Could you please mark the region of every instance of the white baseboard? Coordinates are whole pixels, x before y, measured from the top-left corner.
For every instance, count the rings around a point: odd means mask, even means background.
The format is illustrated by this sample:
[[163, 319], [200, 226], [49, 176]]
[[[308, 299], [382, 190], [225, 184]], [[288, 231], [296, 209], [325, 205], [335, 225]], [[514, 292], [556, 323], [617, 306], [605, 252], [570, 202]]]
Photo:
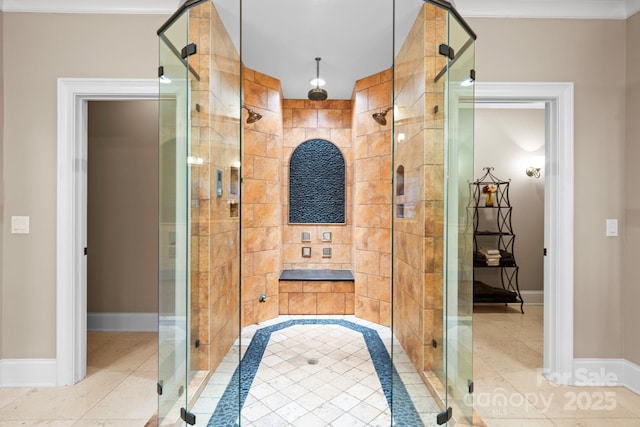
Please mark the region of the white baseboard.
[[56, 359], [5, 359], [0, 361], [0, 387], [55, 387], [57, 383]]
[[574, 360], [574, 373], [570, 383], [571, 385], [580, 386], [623, 386], [640, 395], [640, 366], [637, 365], [625, 359], [603, 359], [579, 358]]
[[530, 305], [544, 305], [544, 290], [521, 290], [521, 294], [524, 301], [525, 306]]
[[625, 387], [637, 394], [640, 394], [640, 366], [637, 365], [627, 360], [624, 360], [624, 369]]
[[158, 313], [87, 313], [87, 331], [108, 331], [131, 332], [151, 332], [158, 331]]

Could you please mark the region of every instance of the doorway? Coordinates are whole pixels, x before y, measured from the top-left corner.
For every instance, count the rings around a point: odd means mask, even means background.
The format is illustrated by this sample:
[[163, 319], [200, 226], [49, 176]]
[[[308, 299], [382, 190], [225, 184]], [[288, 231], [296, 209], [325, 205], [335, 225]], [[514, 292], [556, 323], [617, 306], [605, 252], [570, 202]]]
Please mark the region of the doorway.
[[[502, 180], [510, 183], [508, 196], [513, 212], [508, 219], [516, 238], [513, 242], [513, 253], [519, 267], [517, 277], [518, 289], [526, 305], [543, 305], [544, 268], [543, 264], [544, 232], [544, 190], [546, 173], [544, 166], [546, 117], [544, 103], [494, 104], [480, 103], [475, 110], [475, 138], [474, 161], [476, 178], [483, 176], [485, 167], [493, 167], [492, 173]], [[498, 269], [477, 268], [475, 272], [475, 279], [489, 284], [496, 284], [502, 281]], [[532, 176], [528, 176], [526, 170], [533, 168]], [[486, 240], [482, 243], [491, 246], [491, 240]]]
[[158, 164], [157, 128], [158, 104], [155, 100], [88, 101], [88, 135], [87, 248], [87, 329], [91, 331], [157, 331], [157, 281], [158, 271], [157, 248], [157, 212]]
[[574, 186], [573, 171], [573, 83], [531, 83], [477, 82], [475, 90], [475, 104], [514, 104], [543, 102], [545, 110], [545, 175], [544, 244], [546, 254], [544, 261], [544, 341], [543, 370], [545, 375], [555, 380], [562, 379], [567, 382], [573, 371], [573, 193]]
[[[157, 126], [158, 102], [153, 100], [88, 101], [87, 122], [88, 148], [87, 169], [87, 376], [108, 372], [128, 374], [135, 372], [137, 378], [156, 376], [157, 338], [157, 180]], [[147, 399], [145, 394], [146, 407], [153, 405], [155, 399]], [[127, 383], [134, 384], [134, 379], [127, 379]], [[124, 384], [118, 388], [124, 392]]]
[[57, 241], [57, 297], [56, 352], [57, 386], [72, 385], [86, 376], [87, 345], [86, 337], [87, 331], [87, 261], [85, 251], [87, 244], [87, 209], [88, 119], [88, 101], [127, 100], [157, 100], [158, 88], [158, 79], [70, 79], [60, 78], [58, 82], [58, 126]]

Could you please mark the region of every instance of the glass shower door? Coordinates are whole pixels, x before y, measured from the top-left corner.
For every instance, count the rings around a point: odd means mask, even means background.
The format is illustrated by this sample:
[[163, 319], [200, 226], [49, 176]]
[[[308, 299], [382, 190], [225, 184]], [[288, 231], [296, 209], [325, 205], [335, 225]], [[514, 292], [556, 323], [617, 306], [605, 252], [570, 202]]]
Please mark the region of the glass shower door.
[[[239, 2], [234, 3], [234, 12], [226, 4], [218, 7], [210, 0], [188, 0], [158, 32], [160, 40], [160, 207], [159, 359], [158, 408], [159, 425], [180, 425], [207, 422], [212, 425], [234, 425], [239, 410], [229, 409], [228, 403], [238, 402], [239, 380], [234, 374], [239, 366], [240, 285], [240, 164], [241, 68], [238, 51], [239, 27], [225, 28], [219, 12], [239, 16]], [[206, 387], [209, 378], [214, 384], [229, 384], [226, 390], [214, 390]], [[210, 403], [193, 409], [198, 395]], [[225, 403], [216, 406], [215, 398]]]
[[474, 40], [466, 28], [450, 13], [448, 19], [448, 43], [455, 55], [447, 65], [445, 89], [445, 222], [445, 298], [444, 329], [446, 345], [445, 350], [447, 401], [445, 405], [456, 409], [456, 421], [463, 417], [471, 425], [473, 408], [472, 355], [473, 275], [472, 253], [471, 194], [469, 187], [473, 179], [474, 81], [475, 77], [474, 66], [475, 59]]
[[189, 94], [189, 82], [187, 66], [176, 52], [176, 46], [186, 46], [188, 23], [188, 16], [182, 16], [175, 21], [173, 25], [160, 34], [159, 103], [160, 126], [159, 133], [159, 225], [159, 298], [158, 425], [173, 425], [180, 417], [180, 409], [186, 407], [188, 323], [187, 309], [188, 305], [188, 259], [189, 247], [188, 220], [189, 216], [187, 155], [190, 125], [188, 116]]

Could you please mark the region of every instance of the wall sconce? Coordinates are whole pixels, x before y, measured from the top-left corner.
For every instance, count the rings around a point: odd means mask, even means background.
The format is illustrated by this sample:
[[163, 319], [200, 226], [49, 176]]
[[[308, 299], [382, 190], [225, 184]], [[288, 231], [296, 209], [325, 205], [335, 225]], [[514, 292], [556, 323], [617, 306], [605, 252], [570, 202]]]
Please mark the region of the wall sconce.
[[526, 175], [530, 177], [539, 178], [540, 178], [541, 174], [540, 172], [541, 168], [532, 167], [528, 167], [526, 170]]
[[530, 158], [528, 163], [531, 165], [526, 168], [525, 172], [527, 176], [535, 178], [541, 178], [541, 170], [544, 165], [544, 156], [535, 156]]

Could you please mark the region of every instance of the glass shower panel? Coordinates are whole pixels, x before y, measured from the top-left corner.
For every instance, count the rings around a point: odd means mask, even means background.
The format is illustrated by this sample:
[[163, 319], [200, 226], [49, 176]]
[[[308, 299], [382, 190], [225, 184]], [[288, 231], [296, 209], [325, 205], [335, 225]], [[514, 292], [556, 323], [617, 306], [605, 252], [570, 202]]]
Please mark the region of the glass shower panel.
[[[445, 401], [445, 389], [437, 380], [436, 372], [443, 369], [442, 350], [446, 345], [442, 330], [443, 299], [444, 183], [444, 146], [442, 125], [444, 112], [443, 86], [433, 83], [446, 64], [446, 59], [439, 54], [439, 44], [446, 44], [446, 11], [429, 2], [416, 1], [399, 4], [395, 15], [400, 19], [411, 12], [414, 16], [413, 25], [409, 28], [396, 27], [396, 54], [394, 68], [394, 112], [393, 153], [395, 184], [393, 215], [393, 332], [397, 347], [394, 351], [394, 367], [400, 374], [401, 381], [393, 381], [393, 418], [404, 425], [434, 425], [442, 411], [439, 403]], [[405, 384], [409, 384], [411, 401], [419, 413], [419, 420], [404, 421], [402, 412]], [[419, 374], [412, 383], [406, 374], [412, 370]]]
[[189, 118], [187, 114], [189, 101], [189, 81], [186, 63], [180, 58], [178, 48], [187, 44], [188, 17], [183, 15], [174, 21], [172, 25], [160, 34], [159, 111], [159, 171], [159, 243], [159, 328], [158, 425], [173, 425], [180, 417], [180, 408], [186, 407], [188, 322], [187, 315], [188, 294], [187, 290], [189, 269], [188, 260], [189, 245], [188, 226], [188, 193], [187, 189], [188, 175], [186, 159], [189, 134]]
[[454, 58], [448, 62], [445, 87], [445, 212], [445, 300], [444, 327], [446, 346], [446, 365], [447, 407], [453, 407], [456, 419], [472, 423], [472, 341], [473, 283], [471, 194], [469, 187], [473, 180], [474, 78], [475, 46], [473, 37], [451, 12], [448, 17], [448, 37], [450, 46], [454, 47]]
[[[393, 157], [395, 184], [393, 220], [393, 334], [396, 342], [404, 351], [394, 351], [394, 365], [398, 371], [407, 370], [400, 362], [401, 354], [406, 354], [410, 364], [417, 369], [430, 392], [415, 401], [421, 420], [408, 425], [428, 425], [447, 423], [450, 416], [457, 421], [471, 420], [472, 406], [468, 394], [471, 377], [471, 325], [472, 305], [470, 231], [467, 226], [467, 209], [469, 201], [468, 183], [473, 180], [473, 87], [459, 85], [468, 77], [473, 66], [473, 35], [457, 19], [456, 13], [448, 2], [437, 0], [414, 5], [413, 11], [417, 14], [413, 27], [395, 30], [397, 46], [394, 68], [394, 140]], [[402, 400], [402, 381], [393, 384], [394, 415]], [[399, 17], [410, 11], [405, 1], [396, 12]]]
[[[237, 403], [240, 398], [239, 340], [240, 328], [240, 204], [241, 88], [240, 83], [241, 69], [238, 45], [239, 31], [240, 2], [201, 1], [194, 4], [189, 10], [189, 39], [185, 49], [190, 81], [190, 102], [188, 109], [190, 120], [188, 147], [188, 187], [190, 252], [189, 296], [188, 381], [187, 394], [188, 406], [193, 412], [196, 397], [210, 404], [205, 408], [198, 408], [199, 423], [214, 425], [233, 425], [238, 415]], [[221, 17], [222, 12], [227, 15], [224, 23]], [[206, 384], [219, 386], [215, 390]]]
[[[196, 398], [203, 395], [212, 400], [223, 395], [226, 402], [238, 401], [240, 378], [234, 376], [239, 364], [240, 230], [240, 60], [235, 41], [239, 40], [239, 29], [233, 37], [221, 20], [213, 2], [192, 0], [185, 3], [158, 33], [160, 38], [160, 218], [159, 369], [159, 425], [194, 424], [197, 415], [193, 410]], [[238, 410], [212, 415], [216, 406], [213, 402], [198, 422], [226, 425], [237, 418]], [[226, 385], [220, 390], [204, 390], [209, 378], [212, 382]], [[239, 17], [239, 3], [235, 3], [235, 14]]]

